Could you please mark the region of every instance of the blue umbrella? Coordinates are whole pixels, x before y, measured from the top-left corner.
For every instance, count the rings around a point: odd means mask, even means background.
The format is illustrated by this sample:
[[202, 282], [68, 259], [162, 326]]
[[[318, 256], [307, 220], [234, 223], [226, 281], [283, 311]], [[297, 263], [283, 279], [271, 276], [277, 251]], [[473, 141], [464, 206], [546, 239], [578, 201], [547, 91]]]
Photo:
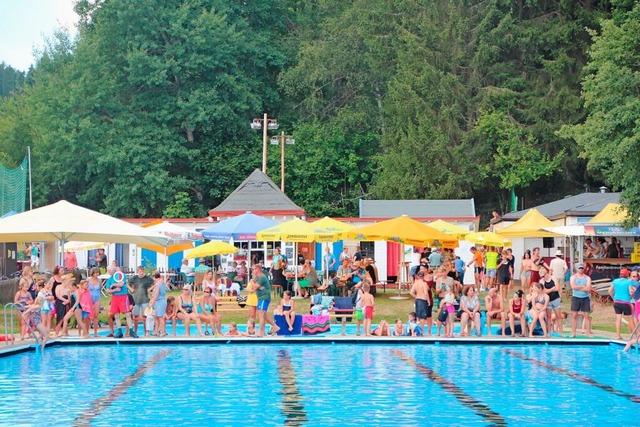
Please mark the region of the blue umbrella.
[[235, 240], [255, 240], [257, 232], [278, 224], [274, 221], [248, 212], [247, 213], [225, 220], [202, 231], [203, 238], [210, 240], [223, 240], [228, 241], [231, 237]]

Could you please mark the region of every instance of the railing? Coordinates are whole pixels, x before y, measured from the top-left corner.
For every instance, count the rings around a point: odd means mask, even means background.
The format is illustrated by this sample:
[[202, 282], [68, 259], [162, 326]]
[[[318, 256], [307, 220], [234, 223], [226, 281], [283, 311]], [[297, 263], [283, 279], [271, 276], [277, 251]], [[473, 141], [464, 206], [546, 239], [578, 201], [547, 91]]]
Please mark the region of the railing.
[[[0, 335], [4, 337], [5, 345], [13, 344], [15, 343], [14, 330], [14, 311], [18, 313], [21, 317], [21, 313], [18, 307], [15, 303], [9, 303], [4, 305], [4, 333]], [[35, 339], [36, 337], [33, 330], [29, 324], [25, 319], [25, 324], [27, 327], [31, 336]], [[11, 333], [8, 332], [9, 325], [11, 325]], [[19, 331], [20, 335], [23, 331]], [[10, 319], [8, 324], [7, 319]]]

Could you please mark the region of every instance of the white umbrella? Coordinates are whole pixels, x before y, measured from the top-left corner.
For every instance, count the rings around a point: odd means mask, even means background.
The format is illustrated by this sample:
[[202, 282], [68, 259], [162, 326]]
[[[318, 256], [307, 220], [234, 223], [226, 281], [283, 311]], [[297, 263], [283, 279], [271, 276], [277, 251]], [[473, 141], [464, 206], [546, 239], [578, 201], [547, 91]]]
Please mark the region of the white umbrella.
[[0, 242], [42, 241], [51, 242], [61, 241], [63, 246], [66, 241], [86, 241], [99, 242], [166, 245], [168, 241], [166, 237], [156, 232], [148, 230], [121, 220], [62, 200], [53, 204], [21, 213], [4, 219], [0, 219]]

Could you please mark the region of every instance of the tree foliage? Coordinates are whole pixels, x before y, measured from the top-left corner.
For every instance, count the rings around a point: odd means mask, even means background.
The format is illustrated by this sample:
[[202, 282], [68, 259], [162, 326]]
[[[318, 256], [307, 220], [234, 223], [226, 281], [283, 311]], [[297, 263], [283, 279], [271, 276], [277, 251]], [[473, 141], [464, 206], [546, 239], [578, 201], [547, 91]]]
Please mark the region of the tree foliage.
[[582, 151], [582, 156], [588, 159], [588, 167], [595, 175], [600, 176], [616, 190], [622, 190], [623, 201], [628, 205], [629, 219], [636, 224], [640, 214], [640, 172], [636, 165], [640, 155], [640, 4], [620, 1], [614, 19], [606, 20], [599, 34], [593, 32], [594, 43], [589, 52], [591, 58], [586, 70], [586, 76], [583, 82], [583, 98], [589, 115], [583, 123], [564, 127], [560, 134], [575, 139]]
[[[588, 172], [580, 155], [600, 138], [624, 134], [626, 139], [606, 139], [629, 145], [633, 134], [633, 85], [617, 88], [614, 83], [634, 84], [635, 51], [620, 51], [637, 41], [629, 0], [399, 0], [320, 0], [314, 1], [226, 0], [79, 0], [75, 6], [81, 18], [77, 40], [62, 32], [56, 32], [19, 89], [0, 101], [0, 147], [7, 163], [19, 162], [27, 144], [33, 147], [34, 203], [40, 205], [64, 198], [117, 216], [203, 215], [218, 204], [261, 162], [261, 134], [250, 131], [249, 120], [266, 112], [298, 141], [286, 150], [286, 193], [312, 216], [357, 216], [360, 198], [476, 198], [480, 212], [494, 210], [512, 187], [533, 204], [607, 181], [621, 188], [635, 188], [630, 175], [618, 184], [610, 179], [614, 158], [593, 149]], [[596, 112], [612, 104], [620, 111], [615, 130], [611, 122], [598, 131], [597, 121], [611, 118]], [[270, 149], [267, 171], [278, 182], [280, 150]], [[580, 97], [580, 78], [589, 75], [584, 84], [585, 104]], [[593, 35], [590, 66], [585, 70]], [[581, 142], [573, 145], [567, 135]]]

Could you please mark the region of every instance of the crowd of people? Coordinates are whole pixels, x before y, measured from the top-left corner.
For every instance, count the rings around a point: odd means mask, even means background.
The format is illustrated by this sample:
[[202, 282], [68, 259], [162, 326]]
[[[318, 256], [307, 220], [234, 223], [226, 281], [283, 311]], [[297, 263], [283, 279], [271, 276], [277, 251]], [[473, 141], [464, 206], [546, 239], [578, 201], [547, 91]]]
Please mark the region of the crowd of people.
[[[190, 336], [192, 323], [198, 335], [222, 336], [222, 319], [217, 307], [217, 296], [239, 295], [243, 282], [247, 296], [242, 298], [248, 309], [247, 332], [239, 332], [236, 324], [226, 335], [266, 336], [276, 334], [279, 329], [269, 311], [273, 285], [283, 287], [283, 296], [273, 313], [284, 316], [289, 331], [293, 330], [296, 314], [313, 313], [313, 304], [303, 303], [300, 309], [294, 308], [294, 299], [309, 297], [311, 287], [318, 292], [336, 290], [338, 294], [352, 297], [357, 334], [381, 336], [454, 336], [454, 321], [460, 321], [459, 337], [491, 335], [493, 322], [499, 323], [501, 336], [563, 336], [567, 315], [571, 320], [570, 337], [575, 337], [579, 326], [591, 338], [591, 313], [593, 309], [591, 280], [582, 264], [575, 265], [575, 271], [570, 274], [563, 253], [559, 250], [548, 263], [540, 254], [539, 248], [524, 251], [518, 276], [514, 273], [515, 258], [510, 249], [471, 247], [471, 261], [465, 263], [450, 250], [425, 250], [412, 272], [410, 295], [415, 299], [415, 309], [409, 314], [406, 323], [397, 318], [392, 328], [386, 318], [373, 327], [377, 273], [373, 260], [361, 256], [356, 259], [345, 250], [337, 260], [328, 250], [323, 259], [324, 267], [330, 269], [331, 280], [322, 281], [308, 260], [297, 271], [298, 280], [292, 280], [286, 257], [276, 251], [269, 273], [259, 264], [253, 266], [250, 276], [245, 264], [233, 267], [239, 280], [231, 292], [228, 278], [220, 277], [209, 267], [199, 267], [204, 274], [201, 294], [195, 295], [192, 281], [186, 281], [178, 296], [167, 295], [170, 288], [166, 275], [156, 271], [149, 276], [141, 265], [135, 275], [128, 277], [114, 264], [107, 266], [108, 279], [102, 284], [99, 267], [92, 268], [85, 280], [55, 266], [51, 279], [35, 281], [31, 266], [24, 267], [14, 301], [23, 311], [20, 326], [20, 339], [25, 339], [33, 332], [39, 332], [39, 341], [44, 345], [52, 330], [55, 337], [69, 335], [69, 323], [75, 321], [81, 337], [98, 336], [102, 292], [110, 297], [107, 316], [110, 337], [121, 338], [126, 335], [136, 339], [141, 321], [145, 336], [166, 336], [171, 325], [175, 336], [177, 321], [184, 323], [186, 336]], [[616, 337], [622, 340], [621, 329], [624, 318], [631, 332], [640, 316], [640, 291], [637, 270], [622, 269], [609, 289], [616, 318]], [[562, 311], [561, 303], [563, 291], [571, 292], [570, 312]], [[474, 268], [474, 283], [465, 286], [462, 281], [467, 268]], [[515, 278], [520, 278], [518, 288], [513, 292]]]

